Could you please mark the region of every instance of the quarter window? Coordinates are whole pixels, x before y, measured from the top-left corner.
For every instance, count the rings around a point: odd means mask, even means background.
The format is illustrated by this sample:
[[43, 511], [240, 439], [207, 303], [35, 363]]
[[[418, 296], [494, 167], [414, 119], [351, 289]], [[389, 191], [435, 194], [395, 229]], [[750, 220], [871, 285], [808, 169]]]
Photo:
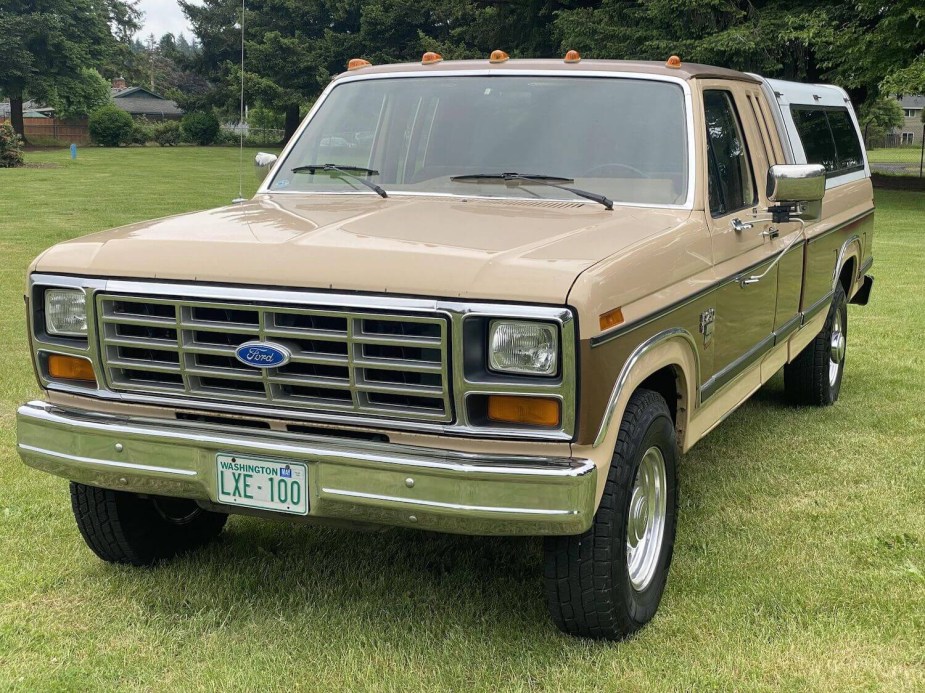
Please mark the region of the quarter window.
[[729, 92], [716, 90], [704, 91], [704, 103], [708, 152], [708, 188], [710, 211], [715, 218], [750, 206], [757, 202], [755, 185], [746, 143], [736, 109]]
[[807, 163], [822, 164], [831, 177], [857, 170], [863, 167], [863, 156], [860, 142], [853, 122], [846, 108], [834, 107], [791, 106], [791, 113], [806, 156]]

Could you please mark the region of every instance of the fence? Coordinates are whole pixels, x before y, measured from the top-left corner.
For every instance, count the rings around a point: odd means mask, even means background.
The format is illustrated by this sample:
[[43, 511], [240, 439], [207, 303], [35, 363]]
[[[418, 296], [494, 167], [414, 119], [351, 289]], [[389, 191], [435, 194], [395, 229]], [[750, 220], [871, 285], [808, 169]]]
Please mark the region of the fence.
[[242, 130], [245, 135], [245, 144], [255, 146], [267, 146], [278, 145], [283, 141], [284, 135], [284, 130], [280, 129], [266, 128], [256, 128], [252, 127], [246, 125], [222, 125], [222, 130], [227, 133], [231, 133], [237, 138]]
[[905, 142], [900, 134], [889, 134], [867, 139], [867, 152], [871, 170], [875, 172], [892, 176], [902, 176], [925, 177], [925, 123], [918, 132], [906, 132]]
[[[65, 122], [54, 118], [24, 118], [23, 122], [25, 138], [31, 144], [49, 144], [68, 145], [72, 143], [81, 144], [89, 144], [90, 138], [86, 119]], [[10, 122], [5, 119], [0, 119], [0, 123]]]

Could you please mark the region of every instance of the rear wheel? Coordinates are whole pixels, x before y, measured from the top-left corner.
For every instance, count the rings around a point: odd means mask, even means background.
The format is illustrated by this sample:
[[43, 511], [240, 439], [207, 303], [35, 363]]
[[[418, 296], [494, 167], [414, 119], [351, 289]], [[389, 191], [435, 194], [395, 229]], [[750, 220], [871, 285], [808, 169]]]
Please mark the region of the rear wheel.
[[784, 367], [785, 390], [789, 399], [797, 404], [823, 406], [833, 405], [838, 398], [845, 366], [847, 346], [847, 299], [843, 286], [839, 283], [836, 288], [826, 321], [821, 332], [793, 361]]
[[623, 419], [601, 502], [590, 529], [582, 535], [547, 538], [545, 545], [545, 575], [548, 607], [553, 620], [560, 629], [569, 634], [604, 639], [621, 639], [637, 631], [653, 617], [658, 607], [666, 582], [674, 545], [677, 501], [676, 470], [678, 455], [674, 425], [667, 404], [658, 393], [640, 389], [632, 396]]
[[73, 512], [80, 532], [90, 549], [105, 561], [140, 566], [150, 564], [202, 546], [217, 537], [227, 521], [227, 515], [204, 510], [191, 500], [156, 496], [143, 497], [133, 493], [100, 488], [72, 482], [70, 488]]

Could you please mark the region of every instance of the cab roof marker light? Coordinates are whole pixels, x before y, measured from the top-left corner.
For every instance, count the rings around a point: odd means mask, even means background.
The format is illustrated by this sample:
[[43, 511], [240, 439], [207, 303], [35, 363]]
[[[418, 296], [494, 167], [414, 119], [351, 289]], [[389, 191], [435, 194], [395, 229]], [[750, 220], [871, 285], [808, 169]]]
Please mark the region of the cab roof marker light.
[[443, 59], [441, 54], [432, 51], [428, 51], [423, 54], [421, 63], [424, 65], [428, 65], [440, 63]]
[[665, 63], [667, 68], [680, 69], [681, 67], [681, 59], [676, 55], [671, 55]]
[[581, 62], [581, 57], [578, 51], [574, 50], [568, 50], [564, 57], [564, 62], [569, 64], [573, 64]]
[[509, 55], [502, 50], [496, 49], [490, 55], [489, 62], [495, 64], [503, 63], [509, 60]]
[[354, 58], [349, 61], [347, 65], [347, 69], [351, 71], [359, 69], [366, 67], [371, 66], [370, 62], [364, 59], [360, 58]]

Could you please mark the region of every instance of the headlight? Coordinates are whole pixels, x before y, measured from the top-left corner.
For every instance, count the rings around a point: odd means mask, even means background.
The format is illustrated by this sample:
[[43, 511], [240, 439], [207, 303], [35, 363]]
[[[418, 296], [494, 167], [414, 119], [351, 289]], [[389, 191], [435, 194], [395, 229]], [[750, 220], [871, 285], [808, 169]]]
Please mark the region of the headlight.
[[52, 288], [46, 290], [44, 295], [45, 313], [45, 327], [48, 334], [55, 336], [86, 337], [87, 331], [86, 296], [82, 290]]
[[554, 325], [532, 322], [497, 320], [491, 322], [489, 332], [489, 363], [491, 370], [503, 372], [545, 376], [554, 376], [557, 371], [558, 349], [558, 328]]

